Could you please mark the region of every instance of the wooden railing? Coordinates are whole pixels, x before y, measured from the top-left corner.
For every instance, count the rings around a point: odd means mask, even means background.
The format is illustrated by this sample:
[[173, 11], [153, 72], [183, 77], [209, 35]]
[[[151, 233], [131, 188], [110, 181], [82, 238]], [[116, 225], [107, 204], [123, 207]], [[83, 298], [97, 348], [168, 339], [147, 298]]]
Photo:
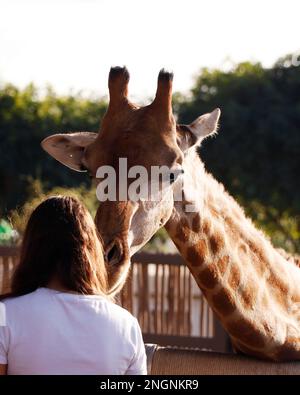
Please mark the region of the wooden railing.
[[[126, 283], [118, 298], [118, 302], [136, 316], [141, 326], [145, 342], [163, 345], [195, 347], [224, 352], [230, 350], [230, 343], [227, 335], [211, 310], [181, 257], [175, 254], [160, 254], [138, 253], [132, 259], [131, 270]], [[0, 247], [0, 294], [7, 293], [10, 287], [10, 280], [14, 269], [18, 262], [18, 247]]]
[[18, 257], [19, 249], [16, 247], [0, 247], [0, 295], [8, 293], [10, 289], [10, 280], [14, 270], [18, 262]]

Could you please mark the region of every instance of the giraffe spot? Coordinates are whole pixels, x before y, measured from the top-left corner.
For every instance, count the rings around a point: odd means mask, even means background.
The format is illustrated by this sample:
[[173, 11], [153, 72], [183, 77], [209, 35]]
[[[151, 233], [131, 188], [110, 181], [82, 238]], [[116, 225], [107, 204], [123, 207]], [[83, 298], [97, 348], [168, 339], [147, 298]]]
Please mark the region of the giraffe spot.
[[230, 314], [234, 312], [236, 308], [235, 305], [234, 299], [230, 293], [226, 290], [222, 288], [217, 294], [212, 297], [212, 300], [213, 306], [220, 315], [225, 316]]
[[294, 261], [294, 264], [300, 268], [300, 257], [299, 256], [296, 256], [292, 257], [292, 259], [293, 263]]
[[259, 329], [254, 323], [249, 320], [245, 319], [240, 319], [236, 321], [230, 322], [226, 325], [227, 331], [228, 329], [229, 334], [238, 339], [244, 343], [246, 343], [248, 347], [263, 348], [265, 344], [264, 337], [262, 333], [260, 333]]
[[229, 285], [233, 290], [237, 288], [239, 286], [241, 277], [239, 269], [235, 266], [231, 266], [233, 267], [230, 270], [230, 272], [228, 280]]
[[294, 344], [295, 345], [300, 346], [300, 337], [299, 337], [289, 336], [291, 337], [287, 337], [285, 344], [291, 345], [290, 346]]
[[274, 339], [274, 329], [273, 331], [272, 327], [269, 322], [266, 321], [262, 323], [264, 329], [266, 334], [268, 337], [269, 338], [273, 337]]
[[275, 354], [275, 359], [278, 361], [284, 361], [299, 360], [300, 358], [300, 338], [290, 337], [288, 337], [283, 345], [279, 347], [278, 348]]
[[213, 253], [213, 254], [217, 254], [224, 246], [224, 240], [221, 234], [217, 232], [215, 232], [210, 238], [210, 246]]
[[209, 204], [207, 205], [211, 215], [215, 217], [219, 217], [218, 209], [214, 206], [211, 204]]
[[243, 265], [252, 263], [251, 264], [252, 266], [257, 258], [252, 254], [250, 257], [250, 253], [249, 248], [246, 244], [242, 242], [243, 243], [238, 246], [238, 257], [239, 261], [243, 263]]
[[256, 254], [260, 259], [260, 260], [264, 261], [266, 257], [262, 246], [261, 246], [259, 242], [255, 242], [254, 240], [248, 240], [248, 244], [252, 252]]
[[218, 281], [217, 274], [214, 268], [207, 268], [205, 269], [199, 273], [198, 278], [200, 281], [202, 286], [209, 289], [212, 289], [217, 285]]
[[265, 273], [266, 269], [266, 262], [268, 261], [266, 253], [265, 253], [263, 244], [256, 240], [249, 238], [244, 238], [236, 222], [230, 218], [227, 218], [226, 220], [227, 226], [229, 223], [231, 234], [231, 238], [233, 241], [239, 239], [237, 238], [241, 238], [245, 241], [238, 246], [238, 251], [239, 259], [245, 262], [250, 260], [252, 265], [255, 269], [258, 275], [261, 276]]
[[184, 220], [180, 222], [177, 227], [176, 232], [175, 238], [179, 241], [183, 243], [187, 242], [189, 238], [189, 231], [190, 233], [188, 222], [187, 220]]
[[269, 282], [272, 286], [272, 287], [277, 289], [284, 294], [285, 294], [288, 292], [289, 288], [287, 283], [286, 283], [281, 279], [273, 272], [270, 272], [269, 281]]
[[253, 283], [249, 283], [249, 279], [247, 284], [242, 288], [240, 292], [241, 294], [241, 301], [245, 309], [252, 309], [254, 306], [255, 301], [257, 294], [257, 290], [255, 285], [253, 281]]
[[253, 262], [254, 267], [259, 277], [262, 277], [264, 274], [266, 270], [266, 261], [261, 261], [261, 260], [257, 258], [258, 259], [254, 259]]
[[245, 255], [246, 253], [247, 255], [247, 248], [246, 243], [245, 245], [244, 243], [240, 245], [238, 249], [238, 252], [241, 259], [243, 259]]
[[239, 233], [239, 232], [237, 224], [235, 220], [229, 216], [226, 216], [225, 224], [226, 224], [229, 229], [230, 229], [231, 233], [236, 234], [238, 237]]
[[191, 263], [192, 266], [200, 266], [202, 265], [204, 261], [204, 257], [199, 257], [198, 253], [195, 248], [196, 247], [188, 247], [186, 254], [186, 258], [189, 263]]
[[191, 266], [201, 266], [205, 260], [206, 256], [207, 258], [208, 250], [207, 245], [205, 240], [201, 239], [202, 240], [199, 240], [197, 244], [191, 247], [188, 247], [186, 255], [186, 258], [189, 263], [191, 263]]
[[200, 231], [200, 216], [197, 214], [196, 214], [193, 219], [192, 222], [192, 229], [195, 233], [199, 233]]
[[225, 231], [228, 236], [227, 241], [231, 244], [231, 248], [235, 249], [236, 247], [237, 242], [241, 237], [241, 233], [234, 220], [233, 221], [230, 217], [226, 217], [224, 221], [225, 229]]
[[225, 256], [221, 258], [220, 257], [218, 261], [217, 262], [217, 266], [219, 271], [221, 275], [224, 275], [228, 266], [229, 258], [229, 256]]
[[253, 259], [252, 260], [254, 266], [259, 276], [263, 275], [266, 269], [266, 266], [267, 258], [262, 246], [255, 242], [251, 240], [248, 240], [248, 245], [251, 251], [252, 255], [254, 255]]
[[273, 272], [271, 272], [269, 276], [268, 282], [271, 287], [271, 290], [272, 294], [280, 305], [285, 306], [286, 306], [288, 302], [287, 297], [289, 289], [288, 285], [284, 282]]
[[300, 294], [295, 294], [297, 295], [293, 295], [292, 294], [291, 299], [293, 303], [300, 303]]
[[247, 240], [244, 242], [246, 243], [242, 242], [238, 247], [238, 257], [240, 261], [245, 263], [248, 262], [253, 267], [258, 275], [258, 276], [262, 276], [264, 273], [266, 269], [266, 263], [265, 256], [261, 250], [259, 246], [257, 246], [254, 242]]
[[202, 230], [205, 234], [209, 234], [211, 229], [211, 224], [209, 220], [205, 219], [206, 220], [203, 220], [202, 226]]

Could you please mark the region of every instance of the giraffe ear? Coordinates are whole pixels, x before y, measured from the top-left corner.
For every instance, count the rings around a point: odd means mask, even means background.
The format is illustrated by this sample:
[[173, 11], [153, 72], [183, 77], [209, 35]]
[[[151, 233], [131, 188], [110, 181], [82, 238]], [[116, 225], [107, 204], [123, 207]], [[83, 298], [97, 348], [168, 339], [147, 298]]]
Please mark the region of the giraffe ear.
[[179, 143], [183, 151], [196, 144], [201, 141], [208, 136], [216, 133], [218, 126], [218, 122], [221, 112], [219, 108], [217, 108], [210, 113], [202, 115], [189, 125], [177, 125], [177, 134], [179, 139]]
[[86, 171], [83, 166], [82, 161], [83, 156], [85, 148], [90, 144], [95, 141], [98, 134], [90, 132], [74, 132], [66, 134], [56, 134], [48, 137], [44, 139], [41, 143], [42, 148], [54, 158], [66, 166], [76, 171]]

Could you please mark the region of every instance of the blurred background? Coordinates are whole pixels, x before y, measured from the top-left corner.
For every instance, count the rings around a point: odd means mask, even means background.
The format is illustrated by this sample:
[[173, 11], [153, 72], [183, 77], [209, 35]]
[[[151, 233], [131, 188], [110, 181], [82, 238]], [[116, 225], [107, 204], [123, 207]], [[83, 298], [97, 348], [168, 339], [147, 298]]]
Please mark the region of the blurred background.
[[[259, 228], [263, 229], [275, 245], [293, 254], [300, 254], [300, 81], [299, 0], [271, 1], [203, 0], [153, 0], [149, 2], [138, 0], [0, 0], [0, 294], [9, 291], [11, 275], [18, 262], [19, 247], [28, 214], [48, 194], [73, 194], [81, 198], [93, 215], [97, 206], [95, 191], [85, 173], [76, 173], [58, 163], [41, 149], [40, 142], [44, 137], [57, 132], [80, 131], [98, 131], [108, 103], [107, 77], [111, 66], [126, 65], [131, 73], [129, 98], [142, 106], [153, 100], [158, 72], [163, 67], [174, 71], [173, 111], [180, 123], [191, 123], [196, 117], [219, 106], [222, 112], [219, 134], [203, 143], [200, 155], [206, 167], [240, 203]], [[227, 352], [231, 350], [229, 338], [210, 308], [182, 259], [175, 251], [175, 247], [162, 228], [142, 250], [132, 258], [131, 271], [117, 301], [136, 316], [141, 326], [145, 342], [199, 348]]]
[[[300, 3], [295, 0], [277, 1], [187, 1], [85, 0], [0, 0], [0, 244], [5, 245], [17, 243], [23, 230], [26, 215], [39, 200], [48, 194], [59, 193], [71, 193], [81, 197], [93, 214], [97, 205], [96, 196], [86, 175], [74, 172], [62, 166], [41, 150], [40, 141], [51, 133], [75, 130], [97, 131], [107, 105], [107, 78], [111, 65], [127, 65], [131, 74], [130, 91], [131, 99], [140, 104], [148, 104], [155, 94], [157, 73], [163, 66], [174, 71], [174, 112], [180, 122], [189, 123], [198, 116], [217, 107], [223, 111], [218, 137], [206, 140], [199, 152], [207, 168], [242, 205], [254, 222], [268, 234], [275, 245], [293, 253], [300, 253], [300, 52], [299, 27]], [[162, 229], [145, 248], [152, 251], [172, 251], [172, 246]]]

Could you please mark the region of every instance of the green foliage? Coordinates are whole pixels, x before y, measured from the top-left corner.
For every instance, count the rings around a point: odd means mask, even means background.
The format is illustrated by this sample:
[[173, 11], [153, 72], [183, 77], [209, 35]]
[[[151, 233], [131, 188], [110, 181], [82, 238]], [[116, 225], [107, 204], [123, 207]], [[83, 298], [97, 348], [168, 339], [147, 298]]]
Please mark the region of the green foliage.
[[0, 246], [14, 244], [17, 238], [17, 233], [11, 226], [8, 221], [4, 220], [5, 219], [0, 219]]
[[12, 227], [21, 235], [23, 234], [28, 219], [33, 210], [44, 200], [48, 197], [56, 195], [72, 196], [78, 198], [88, 209], [93, 216], [95, 216], [98, 205], [95, 189], [87, 187], [83, 184], [75, 188], [54, 187], [49, 190], [46, 190], [39, 179], [30, 179], [27, 191], [28, 198], [22, 206], [11, 211], [9, 216]]
[[0, 215], [7, 214], [8, 210], [25, 201], [28, 196], [26, 190], [29, 181], [28, 177], [39, 178], [48, 189], [58, 185], [72, 187], [83, 183], [88, 186], [88, 181], [85, 175], [71, 171], [63, 166], [58, 166], [56, 161], [47, 155], [40, 147], [41, 140], [54, 132], [78, 130], [97, 131], [102, 117], [106, 109], [107, 104], [104, 99], [99, 100], [87, 99], [77, 96], [58, 97], [49, 87], [45, 96], [40, 98], [35, 87], [31, 84], [22, 91], [11, 85], [4, 86], [0, 91], [0, 137], [1, 145], [0, 168]]
[[300, 67], [292, 67], [290, 60], [291, 56], [287, 56], [276, 63], [273, 68], [265, 69], [259, 64], [241, 63], [229, 72], [203, 69], [195, 82], [191, 98], [179, 106], [178, 115], [180, 122], [188, 123], [201, 114], [210, 111], [216, 107], [220, 107], [222, 111], [219, 135], [213, 139], [207, 139], [199, 152], [208, 170], [216, 176], [235, 197], [240, 197], [250, 216], [271, 235], [274, 243], [291, 251], [300, 251], [300, 184], [299, 180], [300, 144]]

